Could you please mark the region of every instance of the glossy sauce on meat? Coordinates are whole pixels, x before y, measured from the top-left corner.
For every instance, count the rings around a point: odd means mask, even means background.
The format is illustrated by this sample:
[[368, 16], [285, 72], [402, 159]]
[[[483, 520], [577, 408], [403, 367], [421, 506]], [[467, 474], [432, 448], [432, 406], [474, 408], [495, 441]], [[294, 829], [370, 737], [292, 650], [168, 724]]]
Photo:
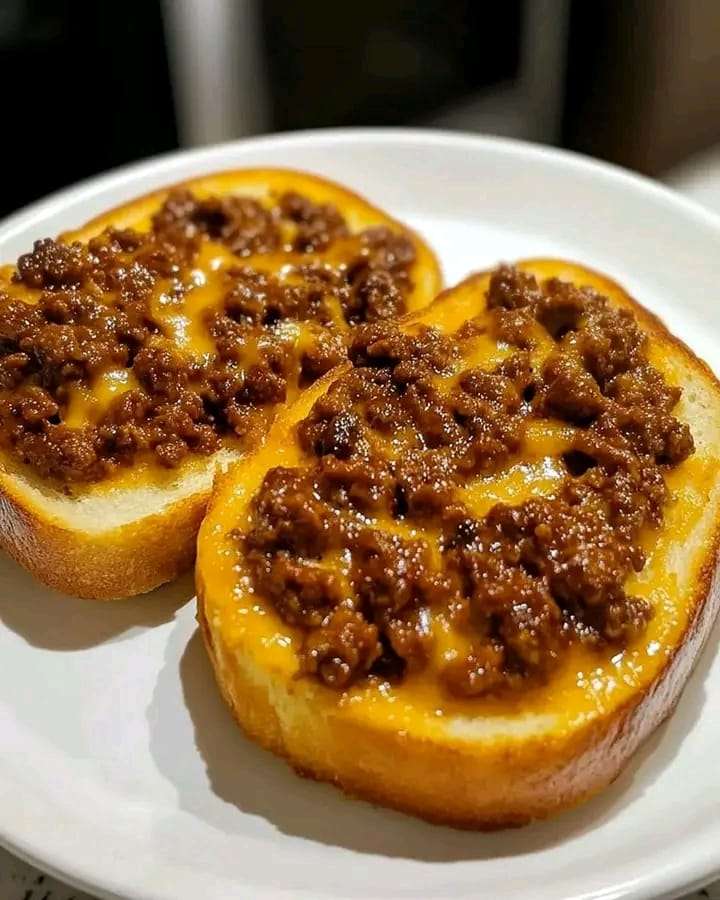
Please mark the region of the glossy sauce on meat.
[[19, 258], [13, 277], [0, 290], [0, 443], [19, 460], [62, 485], [100, 481], [142, 457], [172, 470], [190, 455], [211, 454], [227, 441], [253, 446], [272, 418], [275, 406], [346, 358], [347, 333], [355, 326], [403, 313], [416, 251], [408, 238], [382, 226], [353, 233], [338, 209], [291, 192], [262, 200], [239, 196], [197, 198], [187, 190], [175, 190], [156, 213], [148, 231], [110, 229], [86, 243], [67, 244], [49, 239], [36, 242], [33, 251]]
[[[543, 683], [574, 644], [600, 649], [624, 647], [644, 632], [653, 612], [649, 603], [625, 591], [625, 582], [645, 564], [641, 537], [661, 524], [668, 497], [664, 473], [683, 462], [693, 451], [692, 434], [672, 413], [680, 395], [648, 361], [646, 338], [631, 313], [615, 308], [594, 291], [554, 280], [541, 283], [519, 270], [501, 266], [491, 278], [486, 297], [478, 297], [478, 314], [452, 335], [421, 326], [403, 330], [391, 323], [368, 324], [355, 331], [350, 348], [353, 371], [335, 381], [296, 429], [305, 462], [299, 467], [270, 469], [254, 499], [250, 527], [237, 537], [256, 592], [270, 601], [284, 621], [301, 630], [300, 671], [339, 690], [373, 677], [396, 681], [426, 670], [454, 697], [480, 697]], [[518, 467], [546, 466], [552, 487], [545, 493], [511, 502], [483, 504], [495, 484], [512, 478]], [[549, 455], [541, 450], [546, 435], [555, 435]], [[475, 352], [481, 341], [496, 353]]]

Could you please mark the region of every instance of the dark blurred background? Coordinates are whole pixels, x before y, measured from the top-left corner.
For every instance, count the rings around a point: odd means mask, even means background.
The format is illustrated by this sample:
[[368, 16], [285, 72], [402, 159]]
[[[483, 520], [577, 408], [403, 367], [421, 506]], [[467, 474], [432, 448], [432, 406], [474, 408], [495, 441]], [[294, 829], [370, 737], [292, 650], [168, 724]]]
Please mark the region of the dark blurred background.
[[368, 0], [340, 5], [323, 0], [129, 0], [0, 0], [0, 66], [5, 126], [1, 152], [6, 176], [0, 201], [1, 215], [57, 188], [106, 169], [167, 150], [273, 131], [340, 125], [423, 125], [506, 135], [568, 147], [662, 178], [720, 140], [720, 2], [716, 0], [513, 0], [490, 4], [473, 0]]

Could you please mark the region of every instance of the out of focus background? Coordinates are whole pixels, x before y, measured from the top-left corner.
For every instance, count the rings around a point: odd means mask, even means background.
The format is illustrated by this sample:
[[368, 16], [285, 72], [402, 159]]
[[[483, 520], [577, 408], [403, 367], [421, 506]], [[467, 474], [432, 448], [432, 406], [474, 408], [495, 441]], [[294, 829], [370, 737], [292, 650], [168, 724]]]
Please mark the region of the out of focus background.
[[3, 87], [2, 187], [0, 215], [67, 184], [112, 167], [164, 151], [263, 133], [328, 126], [377, 125], [422, 125], [517, 137], [578, 150], [665, 180], [720, 206], [720, 131], [720, 1], [711, 0], [504, 0], [501, 4], [470, 0], [369, 0], [342, 4], [321, 0], [0, 0], [0, 83]]
[[[278, 131], [333, 126], [389, 125], [438, 127], [509, 136], [574, 149], [661, 179], [720, 211], [720, 0], [359, 0], [349, 3], [307, 0], [0, 0], [0, 77], [2, 108], [0, 216], [56, 189], [109, 168], [169, 150]], [[85, 900], [85, 896], [0, 850], [0, 900]], [[720, 884], [695, 896], [720, 898]]]

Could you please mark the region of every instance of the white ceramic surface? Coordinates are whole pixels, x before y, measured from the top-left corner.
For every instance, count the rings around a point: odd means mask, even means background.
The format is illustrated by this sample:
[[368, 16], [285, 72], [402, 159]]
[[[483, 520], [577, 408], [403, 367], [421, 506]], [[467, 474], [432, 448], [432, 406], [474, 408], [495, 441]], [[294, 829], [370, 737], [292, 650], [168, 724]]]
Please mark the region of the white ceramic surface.
[[[138, 900], [226, 900], [230, 898], [464, 898], [655, 898], [676, 896], [720, 872], [720, 663], [715, 632], [672, 720], [660, 730], [617, 783], [594, 802], [561, 818], [517, 831], [485, 835], [436, 827], [346, 798], [328, 786], [305, 782], [242, 737], [219, 700], [194, 623], [191, 578], [139, 599], [105, 605], [64, 598], [45, 590], [5, 558], [0, 558], [0, 842], [97, 895]], [[170, 156], [104, 176], [58, 194], [12, 217], [0, 227], [0, 260], [11, 260], [37, 237], [51, 235], [154, 186], [215, 169], [247, 165], [292, 165], [341, 180], [420, 229], [437, 249], [449, 283], [499, 259], [553, 254], [581, 261], [615, 276], [715, 367], [720, 369], [720, 220], [663, 188], [615, 169], [567, 154], [507, 141], [420, 131], [343, 130], [260, 139]]]

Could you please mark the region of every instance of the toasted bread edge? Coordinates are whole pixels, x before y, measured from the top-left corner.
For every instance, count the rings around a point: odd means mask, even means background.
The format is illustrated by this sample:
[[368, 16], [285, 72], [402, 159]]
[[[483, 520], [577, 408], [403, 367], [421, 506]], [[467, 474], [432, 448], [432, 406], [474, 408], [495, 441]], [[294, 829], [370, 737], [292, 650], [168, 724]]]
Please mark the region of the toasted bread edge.
[[528, 740], [525, 746], [499, 757], [481, 743], [462, 752], [455, 746], [419, 739], [410, 733], [360, 727], [338, 717], [332, 719], [311, 708], [293, 710], [296, 726], [289, 732], [275, 708], [281, 696], [283, 704], [296, 702], [291, 685], [274, 683], [271, 673], [242, 668], [223, 659], [204, 611], [202, 580], [198, 582], [198, 620], [219, 688], [236, 721], [250, 738], [282, 758], [301, 776], [331, 782], [350, 795], [422, 818], [432, 823], [479, 831], [521, 826], [574, 807], [588, 800], [616, 779], [635, 752], [673, 711], [720, 608], [720, 585], [716, 573], [720, 542], [716, 543], [698, 592], [705, 595], [680, 645], [649, 687], [611, 716], [554, 741]]
[[36, 505], [29, 503], [13, 476], [0, 471], [0, 546], [17, 562], [43, 583], [63, 593], [88, 599], [113, 600], [146, 593], [178, 576], [191, 567], [194, 560], [196, 537], [210, 494], [209, 490], [187, 496], [154, 513], [144, 515], [137, 520], [111, 530], [92, 533], [81, 531], [52, 518]]
[[[331, 715], [329, 702], [314, 706], [283, 677], [262, 669], [224, 646], [222, 633], [209, 621], [204, 611], [208, 588], [199, 566], [196, 572], [199, 626], [222, 694], [242, 729], [265, 748], [286, 759], [300, 775], [334, 783], [349, 794], [437, 823], [475, 830], [492, 830], [523, 825], [575, 806], [592, 797], [617, 778], [635, 752], [673, 711], [720, 611], [720, 518], [715, 524], [691, 599], [693, 612], [682, 637], [653, 680], [610, 714], [551, 739], [529, 738], [506, 748], [471, 742], [464, 747], [423, 739], [411, 733], [361, 726], [345, 717]], [[562, 263], [594, 275], [637, 316], [645, 330], [683, 357], [685, 363], [720, 395], [720, 384], [710, 368], [666, 328], [662, 320], [635, 301], [617, 282], [583, 267]], [[527, 260], [519, 264], [531, 266], [541, 261]], [[460, 284], [485, 276], [480, 272]], [[207, 521], [212, 517], [212, 499]]]

